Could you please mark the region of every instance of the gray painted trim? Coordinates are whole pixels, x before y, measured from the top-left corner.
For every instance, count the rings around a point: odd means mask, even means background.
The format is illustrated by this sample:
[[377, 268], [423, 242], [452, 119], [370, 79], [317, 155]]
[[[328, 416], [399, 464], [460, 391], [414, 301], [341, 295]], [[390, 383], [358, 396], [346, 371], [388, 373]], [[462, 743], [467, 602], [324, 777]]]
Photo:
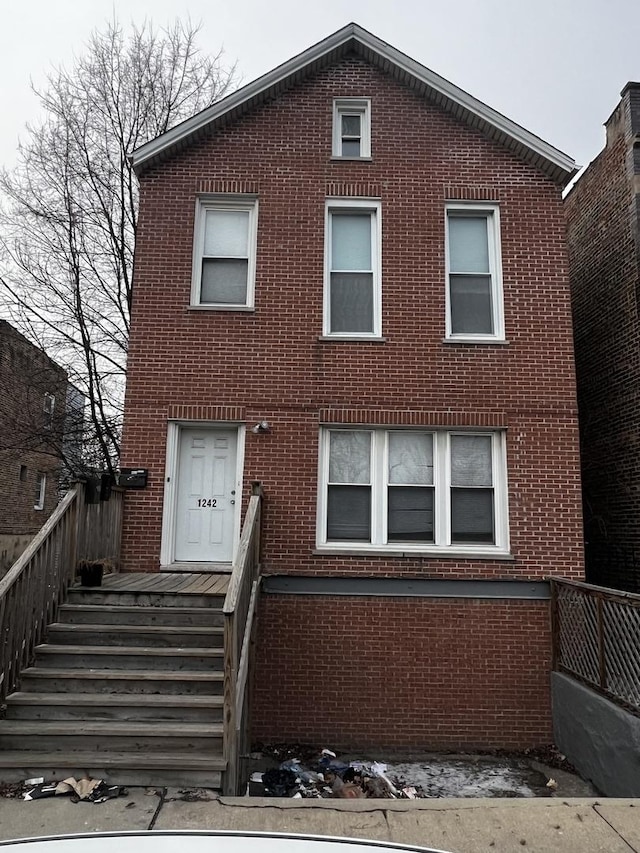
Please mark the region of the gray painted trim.
[[200, 132], [210, 124], [236, 109], [255, 103], [289, 85], [310, 66], [327, 62], [353, 44], [358, 44], [368, 54], [384, 64], [390, 64], [402, 75], [424, 86], [451, 112], [460, 114], [503, 143], [510, 139], [513, 149], [518, 149], [554, 179], [566, 183], [577, 171], [574, 160], [567, 155], [432, 71], [356, 24], [351, 23], [254, 81], [158, 137], [140, 146], [131, 156], [134, 171], [139, 175], [144, 166], [169, 149], [182, 147], [189, 137]]
[[354, 577], [277, 575], [264, 575], [262, 589], [265, 594], [286, 595], [361, 596], [447, 598], [550, 600], [550, 589], [548, 581], [488, 580], [449, 580]]

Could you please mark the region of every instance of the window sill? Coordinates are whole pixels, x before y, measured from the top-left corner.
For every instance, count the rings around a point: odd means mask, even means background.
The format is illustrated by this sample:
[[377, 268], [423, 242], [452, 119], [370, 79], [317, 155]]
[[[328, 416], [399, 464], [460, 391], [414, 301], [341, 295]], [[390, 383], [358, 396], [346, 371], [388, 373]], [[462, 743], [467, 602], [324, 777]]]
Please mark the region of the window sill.
[[223, 305], [212, 304], [210, 305], [190, 305], [186, 307], [186, 312], [210, 312], [215, 311], [232, 312], [255, 313], [255, 306]]
[[510, 342], [506, 339], [474, 337], [464, 338], [466, 337], [452, 337], [442, 339], [442, 343], [449, 345], [461, 344], [466, 346], [471, 345], [487, 345], [508, 346]]
[[372, 162], [373, 158], [370, 156], [364, 156], [354, 157], [335, 155], [331, 155], [331, 161], [336, 161], [359, 162]]
[[408, 558], [415, 557], [437, 559], [461, 559], [515, 561], [514, 556], [509, 552], [497, 550], [463, 550], [454, 548], [442, 549], [400, 550], [396, 549], [366, 548], [361, 546], [352, 548], [341, 546], [334, 547], [321, 545], [312, 551], [312, 556], [346, 556], [369, 557]]
[[351, 336], [329, 335], [318, 336], [318, 341], [324, 342], [343, 343], [353, 342], [360, 343], [364, 342], [367, 343], [385, 343], [387, 339], [385, 337], [369, 336]]

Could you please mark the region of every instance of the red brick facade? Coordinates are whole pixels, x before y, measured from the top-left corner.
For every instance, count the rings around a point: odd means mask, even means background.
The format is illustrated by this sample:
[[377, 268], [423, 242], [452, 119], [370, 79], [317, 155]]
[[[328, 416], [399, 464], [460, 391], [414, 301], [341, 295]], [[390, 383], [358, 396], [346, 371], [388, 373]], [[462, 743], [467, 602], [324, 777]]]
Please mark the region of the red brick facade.
[[[66, 407], [67, 377], [65, 371], [6, 322], [0, 319], [0, 495], [0, 570], [9, 566], [19, 555], [30, 539], [42, 526], [57, 503], [58, 480], [61, 464], [61, 448]], [[47, 476], [41, 509], [35, 509], [39, 473]], [[45, 394], [54, 397], [52, 416], [44, 412]]]
[[590, 581], [640, 592], [640, 466], [638, 462], [640, 445], [640, 322], [638, 314], [638, 288], [640, 284], [640, 206], [638, 135], [640, 131], [640, 83], [625, 86], [620, 103], [607, 122], [607, 142], [604, 149], [585, 171], [566, 198], [579, 403], [580, 408], [587, 566]]
[[[159, 567], [168, 420], [231, 421], [249, 426], [266, 418], [272, 430], [263, 436], [247, 430], [244, 458], [244, 499], [254, 479], [265, 484], [264, 573], [277, 575], [542, 580], [552, 574], [582, 577], [580, 486], [571, 321], [561, 188], [542, 172], [361, 59], [347, 56], [143, 174], [122, 464], [149, 468], [148, 489], [127, 495], [123, 558], [127, 570], [155, 571]], [[261, 603], [254, 734], [262, 738], [328, 739], [331, 743], [516, 746], [550, 739], [547, 679], [549, 656], [548, 606], [545, 602], [267, 596]], [[324, 424], [495, 429], [506, 433], [510, 552], [506, 558], [321, 554], [316, 547], [319, 428]], [[380, 198], [382, 223], [382, 340], [342, 341], [322, 339], [325, 200], [334, 196]], [[498, 203], [500, 212], [506, 343], [445, 343], [444, 204], [452, 199]], [[252, 192], [259, 197], [255, 312], [190, 310], [196, 196], [206, 192]], [[330, 156], [334, 97], [371, 97], [372, 160], [340, 161]]]

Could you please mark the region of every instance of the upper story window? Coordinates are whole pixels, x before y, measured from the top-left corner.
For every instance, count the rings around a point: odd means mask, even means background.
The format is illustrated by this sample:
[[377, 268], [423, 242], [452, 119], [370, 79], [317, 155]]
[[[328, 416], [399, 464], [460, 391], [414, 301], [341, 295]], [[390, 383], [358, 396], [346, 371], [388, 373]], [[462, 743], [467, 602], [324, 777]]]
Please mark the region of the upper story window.
[[44, 510], [46, 491], [46, 474], [43, 472], [37, 472], [36, 479], [36, 485], [34, 499], [34, 510]]
[[486, 342], [504, 339], [504, 325], [499, 212], [497, 205], [485, 204], [477, 205], [461, 204], [447, 204], [446, 210], [447, 280], [447, 312], [446, 339]]
[[370, 99], [348, 98], [334, 99], [333, 118], [333, 153], [334, 157], [353, 158], [369, 158], [371, 154], [371, 126]]
[[44, 396], [43, 406], [44, 420], [44, 429], [51, 429], [53, 421], [53, 417], [55, 406], [55, 396], [49, 393], [45, 393]]
[[321, 476], [318, 519], [318, 543], [320, 547], [370, 548], [410, 551], [473, 553], [506, 553], [508, 546], [507, 493], [504, 432], [462, 432], [333, 428], [321, 433]]
[[257, 200], [253, 198], [225, 198], [201, 198], [197, 205], [192, 295], [191, 304], [197, 306], [227, 309], [253, 307], [256, 257], [257, 221]]
[[381, 337], [381, 217], [380, 202], [361, 199], [328, 200], [326, 210], [325, 241], [325, 284], [324, 335], [346, 337]]

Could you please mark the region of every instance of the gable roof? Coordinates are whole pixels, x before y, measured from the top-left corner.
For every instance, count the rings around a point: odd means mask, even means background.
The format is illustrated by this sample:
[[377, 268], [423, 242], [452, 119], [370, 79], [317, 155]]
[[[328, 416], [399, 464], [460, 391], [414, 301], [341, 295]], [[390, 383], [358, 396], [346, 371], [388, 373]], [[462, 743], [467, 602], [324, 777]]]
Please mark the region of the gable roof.
[[138, 175], [238, 117], [258, 105], [286, 91], [308, 76], [351, 53], [359, 56], [415, 91], [513, 152], [564, 186], [578, 170], [573, 159], [514, 122], [356, 24], [350, 24], [163, 134], [139, 147], [131, 156], [133, 168]]

